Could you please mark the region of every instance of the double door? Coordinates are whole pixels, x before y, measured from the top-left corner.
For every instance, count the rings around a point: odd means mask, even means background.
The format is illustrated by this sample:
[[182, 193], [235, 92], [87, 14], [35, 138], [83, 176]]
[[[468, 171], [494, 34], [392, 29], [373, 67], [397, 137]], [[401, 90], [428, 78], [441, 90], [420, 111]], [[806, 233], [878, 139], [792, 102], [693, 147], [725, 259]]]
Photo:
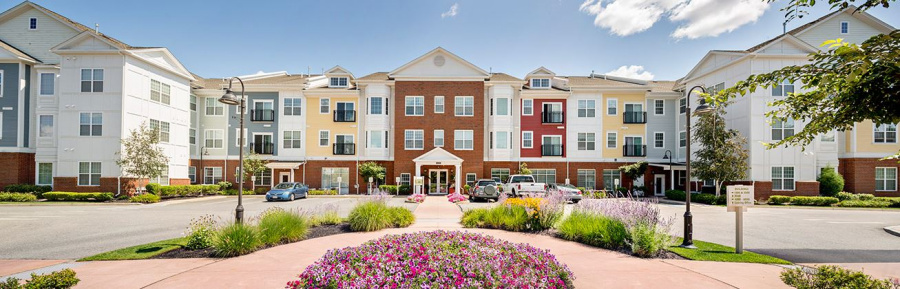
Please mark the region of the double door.
[[449, 178], [449, 171], [445, 169], [434, 169], [429, 171], [429, 184], [428, 193], [448, 193]]

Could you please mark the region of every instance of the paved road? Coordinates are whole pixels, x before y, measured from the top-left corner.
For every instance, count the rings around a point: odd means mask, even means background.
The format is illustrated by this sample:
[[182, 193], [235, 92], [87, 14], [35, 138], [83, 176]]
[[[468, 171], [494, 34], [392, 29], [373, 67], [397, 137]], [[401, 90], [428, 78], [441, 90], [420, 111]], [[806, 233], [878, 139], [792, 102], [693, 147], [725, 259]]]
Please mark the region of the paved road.
[[[744, 216], [744, 249], [751, 251], [774, 256], [797, 263], [857, 263], [900, 262], [900, 238], [886, 233], [882, 228], [891, 225], [900, 225], [900, 210], [861, 210], [802, 208], [770, 208], [758, 207], [749, 209]], [[702, 205], [693, 205], [692, 210], [694, 221], [694, 239], [732, 246], [735, 244], [735, 220], [734, 213], [728, 213], [725, 207]], [[666, 216], [676, 217], [676, 222], [672, 230], [673, 235], [682, 236], [684, 205], [660, 204], [661, 212]], [[462, 210], [493, 205], [486, 203], [461, 204]], [[571, 209], [571, 205], [567, 205], [567, 211]]]
[[[182, 236], [191, 219], [206, 214], [211, 214], [223, 221], [232, 221], [237, 199], [233, 196], [184, 200], [145, 205], [126, 205], [104, 204], [82, 205], [0, 205], [0, 259], [76, 259], [119, 248]], [[255, 216], [267, 208], [275, 206], [291, 209], [312, 210], [326, 206], [336, 206], [341, 216], [346, 216], [359, 199], [349, 198], [311, 198], [288, 202], [267, 203], [261, 196], [244, 196], [245, 218]], [[404, 199], [396, 198], [391, 200], [392, 205], [409, 206], [412, 210], [416, 204], [404, 204]]]

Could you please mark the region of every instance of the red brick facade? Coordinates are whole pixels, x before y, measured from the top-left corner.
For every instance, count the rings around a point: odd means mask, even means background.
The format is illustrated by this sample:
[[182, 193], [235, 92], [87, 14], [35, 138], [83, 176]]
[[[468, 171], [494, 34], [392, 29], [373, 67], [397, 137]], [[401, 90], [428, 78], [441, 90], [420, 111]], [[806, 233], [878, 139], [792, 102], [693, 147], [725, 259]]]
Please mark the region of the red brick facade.
[[[619, 167], [628, 163], [612, 162], [568, 162], [568, 166], [566, 162], [525, 162], [530, 170], [541, 169], [554, 169], [556, 173], [555, 175], [556, 183], [564, 183], [568, 175], [571, 184], [576, 185], [579, 183], [578, 174], [579, 169], [595, 171], [595, 185], [593, 189], [600, 189], [604, 188], [603, 175], [603, 170], [618, 170]], [[519, 165], [519, 162], [485, 162], [483, 170], [478, 176], [478, 178], [489, 178], [491, 175], [491, 169], [496, 168], [506, 168], [510, 170], [510, 174], [517, 174]], [[649, 187], [648, 182], [652, 182], [652, 174], [649, 169], [645, 175], [645, 185]], [[632, 180], [623, 177], [620, 186], [630, 186]]]
[[[563, 147], [561, 157], [565, 157], [566, 135], [566, 120], [565, 115], [566, 103], [566, 99], [533, 99], [533, 115], [521, 115], [521, 121], [522, 127], [521, 131], [533, 131], [533, 144], [532, 148], [521, 148], [521, 157], [542, 157], [542, 153], [541, 149], [543, 136], [560, 136]], [[563, 123], [543, 123], [543, 119], [544, 105], [548, 103], [561, 103], [563, 114]], [[519, 137], [514, 137], [514, 139], [519, 139]]]
[[882, 160], [875, 158], [843, 158], [839, 160], [838, 172], [844, 177], [845, 181], [844, 191], [856, 193], [862, 193], [873, 194], [877, 196], [884, 196], [895, 197], [900, 196], [900, 191], [876, 191], [875, 184], [875, 169], [879, 167], [893, 167], [900, 171], [900, 164], [895, 160]]
[[[78, 177], [54, 177], [53, 182], [54, 180], [53, 191], [70, 192], [103, 192], [116, 193], [120, 192], [124, 194], [131, 194], [136, 185], [145, 185], [146, 181], [135, 183], [135, 179], [129, 178], [101, 177], [99, 186], [78, 186]], [[119, 189], [121, 185], [121, 192]]]
[[0, 176], [0, 188], [14, 184], [31, 184], [35, 183], [35, 161], [33, 153], [0, 153], [0, 166], [6, 169]]

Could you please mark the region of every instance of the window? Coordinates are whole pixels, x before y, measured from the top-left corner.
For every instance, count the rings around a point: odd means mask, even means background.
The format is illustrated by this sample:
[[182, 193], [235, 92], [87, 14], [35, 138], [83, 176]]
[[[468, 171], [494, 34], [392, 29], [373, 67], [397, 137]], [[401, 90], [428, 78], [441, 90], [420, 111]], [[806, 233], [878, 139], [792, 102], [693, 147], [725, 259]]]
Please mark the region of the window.
[[596, 185], [596, 181], [595, 170], [591, 169], [578, 169], [577, 172], [577, 187], [581, 187], [589, 189], [593, 189]]
[[320, 147], [324, 147], [328, 146], [329, 139], [330, 137], [329, 136], [330, 132], [326, 130], [321, 130], [323, 131], [319, 131], [319, 145]]
[[497, 149], [509, 149], [510, 147], [510, 133], [505, 131], [497, 131], [499, 132], [495, 132], [494, 137], [495, 135], [494, 147]]
[[205, 167], [204, 170], [204, 184], [217, 184], [223, 180], [222, 178], [223, 170], [222, 172], [222, 167]]
[[522, 147], [525, 148], [533, 148], [533, 132], [531, 131], [523, 131], [522, 134]]
[[874, 143], [897, 143], [897, 124], [879, 124], [874, 126]]
[[441, 114], [445, 112], [444, 96], [435, 96], [434, 101], [434, 113]]
[[847, 21], [844, 21], [840, 22], [840, 33], [843, 34], [848, 34], [849, 32], [849, 24]]
[[893, 167], [877, 167], [875, 170], [875, 182], [876, 180], [875, 189], [877, 191], [897, 191], [897, 168]]
[[378, 97], [372, 97], [370, 98], [369, 99], [369, 114], [372, 115], [381, 115], [385, 114], [384, 111], [384, 98]]
[[578, 117], [595, 117], [595, 100], [578, 100]]
[[386, 132], [384, 131], [380, 131], [376, 130], [374, 131], [369, 131], [368, 134], [368, 146], [366, 147], [373, 148], [379, 148], [377, 149], [385, 148], [384, 144], [384, 140], [386, 137]]
[[205, 99], [205, 106], [206, 110], [205, 114], [208, 116], [220, 116], [224, 115], [224, 104], [220, 102], [215, 98], [211, 97]]
[[523, 99], [523, 102], [522, 115], [529, 115], [527, 116], [533, 115], [533, 100], [531, 99]]
[[37, 28], [38, 23], [38, 19], [36, 18], [30, 18], [29, 21], [29, 30], [36, 30]]
[[707, 86], [707, 91], [710, 95], [714, 95], [718, 94], [718, 92], [725, 89], [724, 81], [715, 85], [708, 87]]
[[578, 133], [577, 138], [578, 150], [582, 151], [586, 150], [591, 151], [595, 150], [595, 133]]
[[39, 133], [39, 137], [52, 137], [54, 133], [53, 115], [39, 115], [39, 126], [40, 124]]
[[78, 186], [100, 186], [101, 162], [79, 162]]
[[400, 180], [400, 185], [410, 185], [411, 181], [411, 174], [409, 173], [401, 173]]
[[80, 113], [80, 136], [102, 136], [102, 113]]
[[329, 87], [348, 87], [348, 78], [346, 77], [331, 77], [330, 79], [330, 83]]
[[536, 182], [541, 183], [556, 183], [556, 169], [532, 169], [532, 174]]
[[437, 147], [443, 147], [444, 145], [444, 130], [435, 130], [434, 133], [434, 146]]
[[822, 142], [831, 143], [835, 142], [835, 133], [834, 131], [830, 131], [820, 136], [820, 141]]
[[149, 180], [152, 183], [156, 183], [161, 185], [166, 186], [170, 185], [169, 178], [169, 168], [167, 167], [163, 169], [160, 175]]
[[663, 132], [655, 132], [654, 135], [654, 148], [664, 148], [664, 141], [665, 137]]
[[188, 176], [191, 184], [195, 184], [196, 182], [196, 167], [190, 166], [192, 167], [188, 167]]
[[192, 128], [190, 128], [189, 131], [189, 144], [194, 145], [196, 144], [196, 129]]
[[775, 85], [772, 89], [772, 95], [775, 96], [788, 96], [789, 94], [794, 92], [794, 84], [790, 82], [787, 80], [783, 80], [781, 84], [777, 85]]
[[209, 129], [204, 132], [205, 136], [204, 139], [206, 148], [216, 149], [220, 149], [224, 147], [224, 131], [217, 129]]
[[284, 107], [283, 112], [285, 116], [298, 116], [302, 115], [302, 98], [285, 98], [283, 102]]
[[505, 183], [508, 179], [510, 175], [510, 169], [506, 168], [492, 168], [491, 171], [491, 178], [499, 178], [501, 182]]
[[686, 98], [682, 98], [680, 99], [679, 100], [679, 112], [680, 114], [684, 114], [686, 110]]
[[38, 172], [37, 183], [39, 185], [52, 185], [53, 177], [53, 163], [39, 163], [37, 168]]
[[657, 99], [658, 100], [654, 100], [654, 115], [664, 115], [665, 113], [665, 100]]
[[477, 174], [475, 173], [467, 173], [466, 176], [466, 184], [473, 187], [477, 179]]
[[609, 148], [616, 148], [617, 146], [617, 133], [615, 132], [607, 132], [607, 143], [606, 147]]
[[405, 114], [408, 116], [424, 116], [424, 96], [407, 96], [405, 99]]
[[81, 69], [81, 92], [103, 92], [103, 69]]
[[531, 79], [531, 88], [550, 88], [550, 79], [546, 78], [533, 78], [535, 79]]
[[54, 73], [40, 73], [40, 88], [39, 95], [53, 95], [55, 88], [55, 77], [56, 77]]
[[326, 98], [322, 98], [319, 100], [320, 106], [320, 113], [322, 114], [326, 114], [330, 113], [330, 99]]
[[190, 110], [193, 111], [197, 111], [197, 97], [194, 95], [190, 95]]
[[168, 84], [164, 84], [156, 80], [151, 80], [150, 97], [152, 101], [158, 102], [166, 104], [170, 104], [170, 92], [171, 88]]
[[686, 132], [684, 131], [680, 131], [679, 134], [679, 147], [686, 147]]
[[794, 119], [789, 118], [785, 120], [776, 119], [773, 123], [772, 126], [772, 140], [779, 141], [794, 135]]
[[272, 171], [267, 169], [259, 172], [255, 174], [256, 179], [254, 183], [255, 186], [271, 186], [272, 182]]
[[149, 128], [157, 133], [158, 140], [161, 142], [169, 142], [170, 138], [170, 123], [151, 119], [149, 123]]
[[470, 96], [457, 96], [455, 99], [455, 116], [474, 116], [474, 97]]
[[497, 98], [495, 99], [496, 103], [496, 115], [499, 116], [506, 116], [510, 115], [509, 108], [510, 103], [510, 99], [508, 98]]
[[542, 138], [542, 147], [541, 145], [542, 152], [542, 156], [563, 156], [562, 136], [554, 135], [543, 135]]
[[424, 149], [424, 130], [405, 130], [405, 149], [410, 150], [420, 150]]
[[621, 176], [619, 170], [613, 170], [603, 170], [603, 179], [604, 189], [608, 191], [616, 190], [617, 184], [621, 184]]
[[290, 148], [296, 149], [302, 147], [301, 131], [283, 131], [283, 147], [287, 149], [292, 149]]
[[616, 115], [617, 113], [617, 99], [608, 99], [607, 102], [607, 115]]
[[794, 186], [794, 167], [772, 167], [772, 189], [782, 191], [793, 191], [795, 187]]
[[473, 139], [473, 130], [454, 130], [454, 149], [459, 150], [471, 150], [474, 148]]

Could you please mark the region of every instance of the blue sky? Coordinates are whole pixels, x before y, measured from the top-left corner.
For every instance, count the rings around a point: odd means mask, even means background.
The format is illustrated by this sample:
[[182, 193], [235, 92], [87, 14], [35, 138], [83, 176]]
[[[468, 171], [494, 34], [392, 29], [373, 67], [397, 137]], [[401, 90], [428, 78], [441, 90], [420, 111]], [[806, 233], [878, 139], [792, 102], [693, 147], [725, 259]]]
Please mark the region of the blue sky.
[[[622, 66], [641, 65], [658, 80], [673, 80], [683, 76], [709, 49], [745, 49], [781, 33], [784, 0], [773, 4], [755, 21], [714, 37], [673, 38], [673, 31], [700, 17], [688, 15], [690, 20], [673, 21], [665, 14], [648, 29], [625, 36], [615, 35], [610, 29], [594, 26], [595, 16], [582, 7], [583, 1], [530, 0], [512, 1], [485, 1], [473, 0], [451, 1], [187, 1], [157, 0], [152, 3], [116, 0], [89, 0], [44, 1], [38, 0], [39, 4], [89, 26], [98, 23], [102, 32], [135, 46], [164, 46], [169, 48], [188, 69], [204, 77], [219, 77], [250, 74], [260, 71], [287, 71], [291, 73], [320, 72], [335, 65], [341, 65], [360, 77], [373, 72], [392, 70], [436, 47], [441, 46], [485, 69], [521, 77], [539, 66], [545, 66], [561, 75], [586, 75], [593, 71], [604, 74]], [[869, 12], [895, 27], [900, 26], [900, 8], [885, 9], [877, 8]], [[820, 5], [807, 16], [789, 23], [788, 30], [828, 13], [826, 5]], [[701, 9], [715, 9], [721, 3], [746, 0], [691, 0]], [[618, 20], [631, 22], [646, 20], [642, 15]], [[4, 10], [19, 2], [5, 1]], [[455, 16], [448, 12], [455, 3]], [[684, 0], [655, 0], [663, 3]]]

